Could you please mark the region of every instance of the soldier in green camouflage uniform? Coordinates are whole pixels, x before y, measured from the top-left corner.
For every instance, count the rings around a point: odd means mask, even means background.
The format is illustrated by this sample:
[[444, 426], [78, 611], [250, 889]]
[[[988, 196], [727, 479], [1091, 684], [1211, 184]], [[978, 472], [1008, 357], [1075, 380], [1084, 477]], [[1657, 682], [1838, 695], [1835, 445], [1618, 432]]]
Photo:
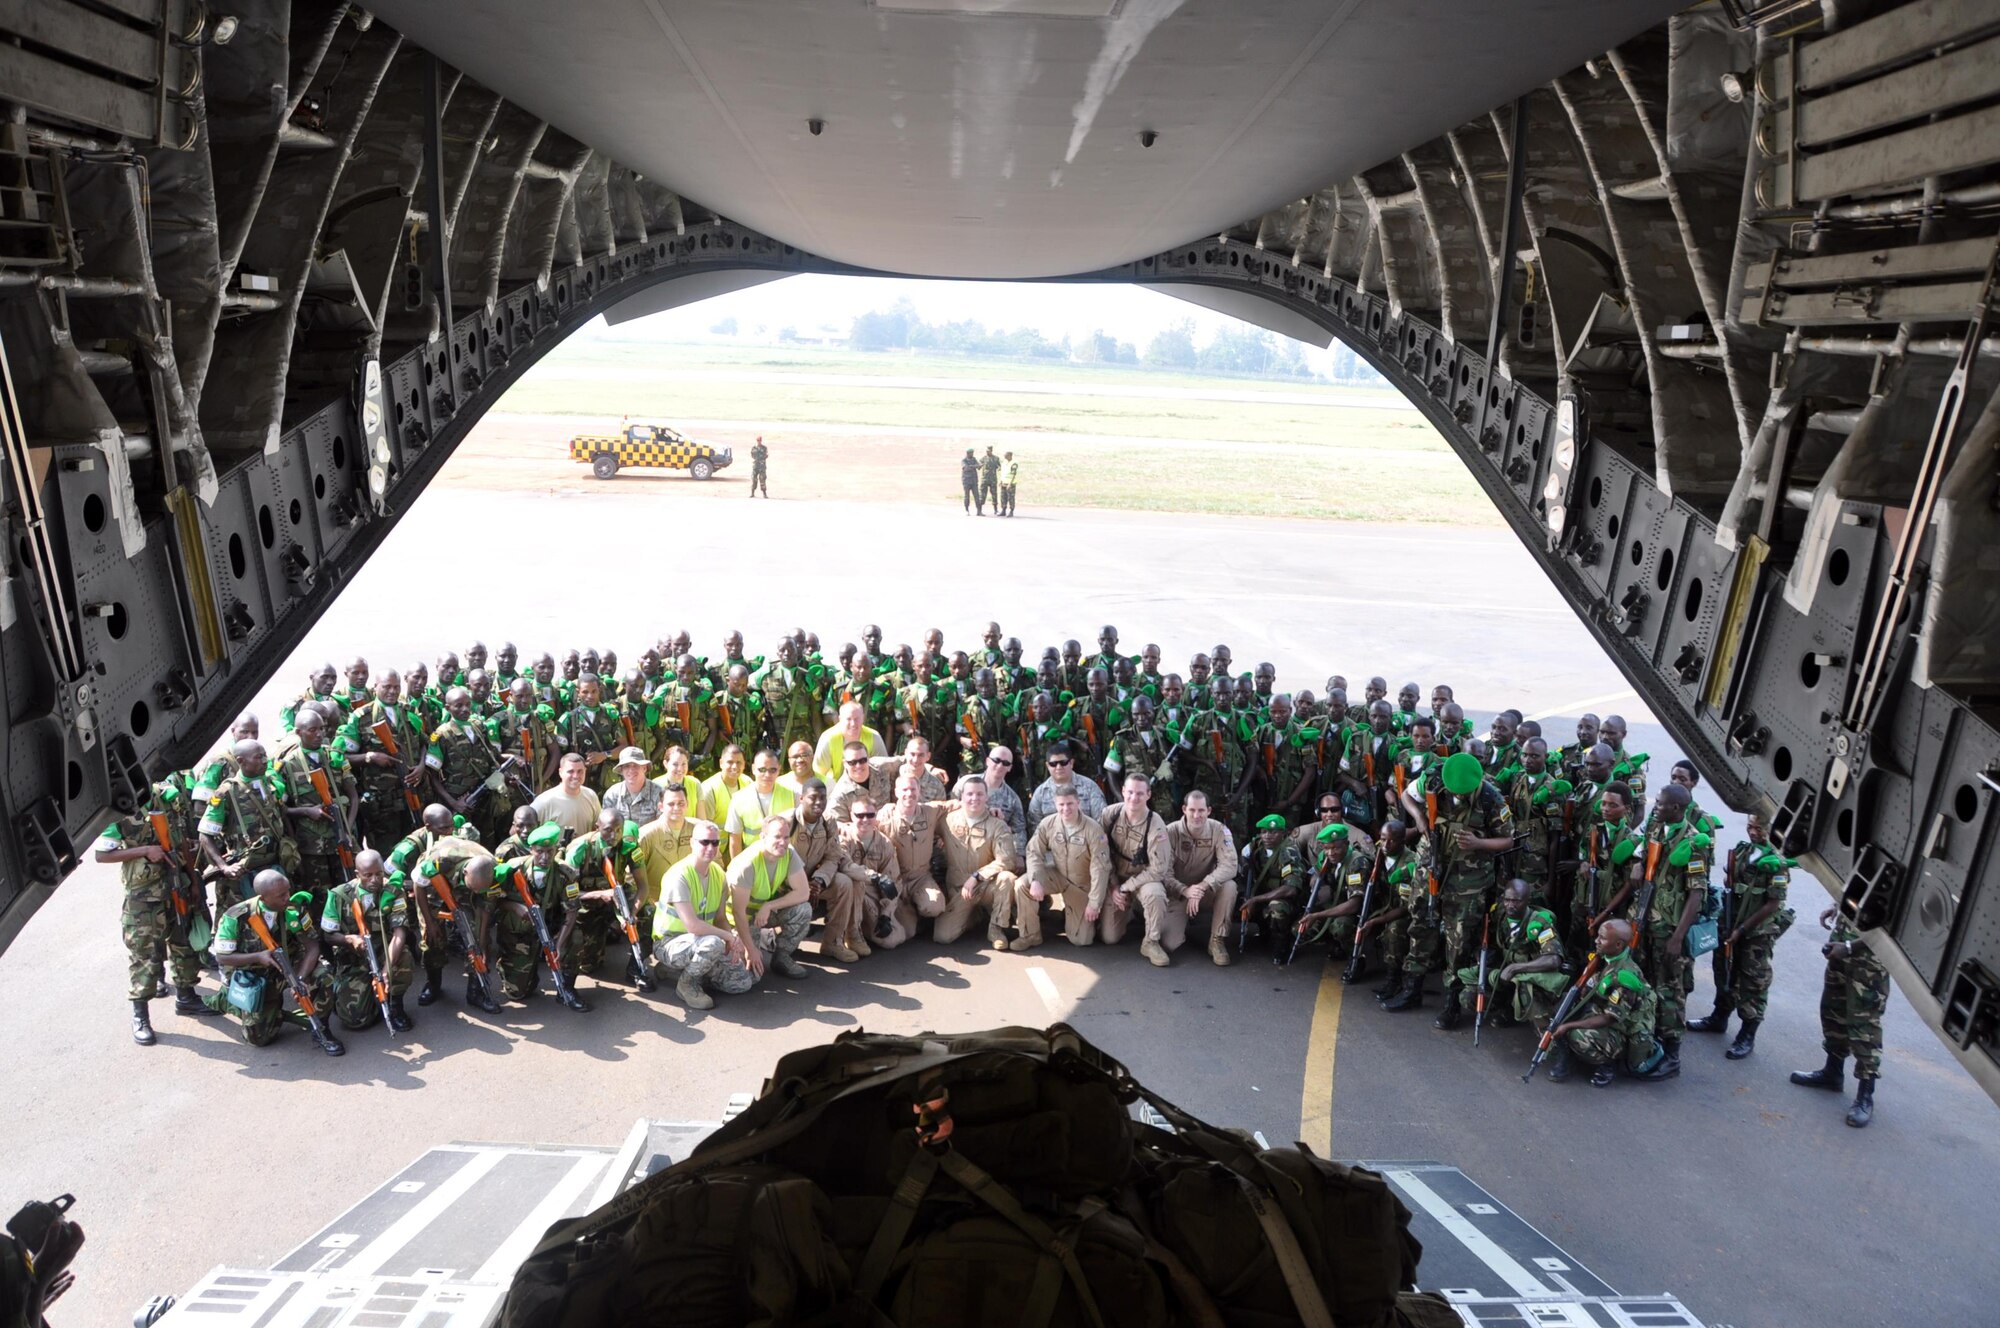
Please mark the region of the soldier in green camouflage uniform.
[[1547, 744], [1537, 736], [1519, 743], [1521, 769], [1505, 788], [1518, 839], [1512, 865], [1513, 876], [1528, 883], [1534, 908], [1546, 907], [1554, 884], [1554, 866], [1564, 841], [1563, 817], [1572, 785], [1548, 769]]
[[[636, 927], [638, 900], [642, 897], [644, 881], [635, 860], [641, 826], [611, 810], [601, 813], [593, 830], [571, 841], [564, 857], [579, 877], [579, 891], [564, 920], [562, 954], [566, 972], [572, 979], [580, 973], [593, 973], [602, 961], [606, 940], [615, 931], [623, 935], [610, 876], [624, 889], [627, 905], [635, 910], [633, 921]], [[638, 948], [628, 957], [627, 974], [642, 991], [653, 987], [644, 967], [647, 938], [641, 936]]]
[[940, 763], [953, 771], [958, 770], [960, 745], [956, 738], [958, 715], [957, 689], [948, 681], [937, 678], [931, 657], [926, 652], [914, 659], [915, 679], [898, 690], [897, 705], [901, 721], [926, 738]]
[[[356, 855], [353, 879], [332, 888], [319, 915], [320, 941], [327, 954], [325, 985], [331, 994], [333, 1008], [344, 1028], [358, 1030], [374, 1026], [383, 1017], [365, 947], [371, 949], [385, 976], [390, 1028], [400, 1033], [413, 1027], [402, 1002], [413, 975], [410, 953], [412, 920], [406, 890], [390, 884], [382, 854], [366, 849]], [[358, 904], [366, 924], [365, 935], [354, 911]]]
[[1301, 821], [1318, 772], [1314, 762], [1318, 733], [1305, 728], [1294, 719], [1292, 701], [1288, 694], [1277, 694], [1269, 702], [1268, 718], [1254, 730], [1247, 747], [1251, 761], [1239, 794], [1259, 819], [1266, 814], [1279, 814], [1291, 825]]
[[1121, 784], [1126, 775], [1141, 774], [1151, 781], [1151, 810], [1169, 822], [1173, 819], [1178, 805], [1176, 793], [1175, 746], [1157, 726], [1158, 708], [1153, 699], [1143, 694], [1133, 700], [1130, 722], [1113, 735], [1104, 762], [1106, 773]]
[[[485, 956], [492, 955], [491, 896], [495, 886], [495, 860], [485, 848], [471, 840], [449, 835], [435, 839], [408, 874], [416, 906], [440, 922], [434, 933], [441, 942], [448, 933], [442, 918], [447, 893]], [[491, 1013], [497, 1012], [498, 1004], [487, 996], [471, 954], [467, 954], [467, 1006]], [[436, 959], [441, 973], [443, 945], [425, 954], [427, 968]], [[434, 991], [441, 985], [433, 979], [426, 988]], [[419, 1005], [428, 1004], [420, 992]]]
[[565, 1007], [582, 1013], [592, 1007], [574, 992], [574, 976], [564, 959], [563, 944], [569, 935], [564, 915], [573, 920], [580, 892], [578, 871], [559, 857], [563, 829], [551, 820], [527, 834], [527, 855], [499, 863], [489, 897], [496, 922], [498, 961], [509, 999], [525, 1001], [539, 995], [538, 967], [548, 959], [530, 912], [530, 902], [540, 910], [563, 980], [557, 984], [558, 999]]
[[475, 826], [483, 842], [495, 842], [503, 836], [512, 808], [500, 764], [501, 758], [486, 730], [485, 723], [473, 716], [470, 692], [455, 686], [444, 697], [448, 718], [430, 733], [425, 759], [443, 804]]
[[[310, 925], [296, 926], [289, 904], [289, 882], [282, 872], [266, 868], [252, 878], [253, 894], [225, 910], [218, 921], [212, 948], [225, 975], [224, 987], [204, 1000], [216, 1012], [236, 1016], [247, 1044], [259, 1047], [273, 1042], [286, 1022], [309, 1026], [305, 1012], [285, 1010], [288, 991], [280, 966], [270, 958], [272, 947], [284, 951], [298, 977], [310, 992], [321, 955], [318, 934]], [[331, 1057], [344, 1054], [344, 1047], [330, 1032], [314, 1035], [322, 1050]]]
[[[1410, 920], [1427, 897], [1422, 891], [1418, 856], [1408, 842], [1407, 829], [1401, 819], [1387, 819], [1375, 838], [1374, 897], [1355, 934], [1354, 945], [1365, 947], [1373, 932], [1381, 931], [1380, 952], [1386, 972], [1384, 982], [1373, 990], [1377, 1001], [1386, 1001], [1400, 992], [1406, 981], [1403, 970], [1408, 956]], [[1357, 980], [1366, 967], [1365, 962], [1355, 969]]]
[[1244, 868], [1239, 923], [1246, 916], [1254, 928], [1260, 928], [1270, 940], [1278, 959], [1288, 952], [1291, 932], [1302, 910], [1308, 871], [1298, 848], [1289, 841], [1283, 817], [1267, 816], [1256, 825], [1257, 834]]
[[795, 742], [815, 743], [822, 725], [818, 691], [807, 674], [799, 665], [796, 645], [787, 637], [780, 640], [772, 658], [752, 679], [752, 683], [763, 699], [763, 713], [769, 737], [775, 750], [786, 750]]
[[[351, 820], [355, 785], [340, 747], [326, 743], [326, 724], [314, 710], [301, 710], [293, 728], [299, 744], [281, 761], [277, 774], [284, 790], [284, 809], [299, 851], [299, 869], [290, 873], [295, 888], [303, 888], [312, 895], [311, 914], [316, 917], [330, 890], [347, 876], [342, 848], [350, 860], [354, 847]], [[325, 779], [330, 803], [323, 803], [312, 779], [316, 773]]]
[[1657, 998], [1656, 1032], [1667, 1054], [1670, 1070], [1675, 1072], [1686, 1027], [1685, 1000], [1694, 987], [1693, 963], [1686, 953], [1686, 932], [1700, 913], [1708, 886], [1713, 839], [1687, 815], [1691, 800], [1685, 788], [1670, 783], [1659, 790], [1654, 811], [1655, 828], [1647, 834], [1640, 890], [1649, 874], [1653, 888], [1650, 905], [1640, 922], [1645, 943], [1639, 958]]
[[711, 694], [700, 673], [699, 663], [693, 655], [684, 653], [677, 659], [675, 677], [653, 698], [660, 708], [662, 725], [682, 736], [677, 740], [688, 750], [691, 773], [702, 779], [716, 772], [720, 729], [714, 718]]
[[[210, 1013], [196, 992], [201, 964], [186, 929], [190, 922], [206, 931], [206, 893], [190, 866], [196, 833], [195, 806], [177, 774], [153, 786], [149, 801], [134, 815], [115, 821], [104, 830], [94, 845], [94, 861], [119, 864], [123, 897], [120, 917], [121, 933], [128, 955], [128, 996], [132, 1006], [132, 1034], [140, 1046], [156, 1043], [147, 1005], [159, 992], [163, 952], [172, 983], [176, 1013], [191, 1015]], [[172, 852], [157, 835], [153, 817], [163, 817]], [[187, 922], [182, 921], [174, 904], [175, 886], [188, 910]]]
[[575, 753], [584, 757], [588, 770], [585, 787], [601, 792], [617, 779], [614, 755], [625, 744], [623, 730], [618, 717], [601, 703], [601, 683], [595, 674], [582, 674], [576, 682], [576, 704], [559, 718], [555, 727], [556, 739], [564, 754]]
[[1191, 720], [1186, 737], [1194, 787], [1207, 794], [1216, 819], [1232, 829], [1232, 834], [1240, 834], [1247, 819], [1240, 801], [1234, 798], [1248, 761], [1234, 711], [1234, 681], [1219, 675], [1212, 680], [1209, 690], [1210, 708], [1198, 712]]
[[1570, 1077], [1572, 1057], [1592, 1067], [1591, 1084], [1604, 1087], [1614, 1081], [1620, 1064], [1635, 1078], [1652, 1082], [1669, 1076], [1660, 1073], [1666, 1058], [1654, 1035], [1655, 996], [1631, 954], [1632, 925], [1614, 917], [1601, 924], [1596, 936], [1597, 951], [1604, 963], [1584, 984], [1582, 997], [1567, 1020], [1555, 1028], [1555, 1053], [1547, 1076], [1557, 1083]]
[[1826, 1063], [1820, 1070], [1795, 1072], [1790, 1077], [1792, 1083], [1839, 1092], [1843, 1089], [1845, 1062], [1850, 1055], [1854, 1058], [1857, 1094], [1845, 1120], [1850, 1127], [1863, 1128], [1872, 1120], [1875, 1088], [1881, 1068], [1882, 1022], [1891, 983], [1887, 969], [1871, 951], [1853, 922], [1832, 906], [1821, 913], [1820, 926], [1833, 928], [1830, 939], [1821, 949], [1827, 961], [1819, 1009]]
[[[1368, 836], [1338, 821], [1338, 803], [1329, 798], [1322, 806], [1321, 825], [1302, 828], [1297, 835], [1309, 835], [1310, 877], [1307, 894], [1316, 896], [1311, 911], [1302, 916], [1297, 927], [1306, 941], [1329, 940], [1334, 954], [1350, 954], [1364, 894], [1375, 875], [1375, 848]], [[1357, 965], [1354, 974], [1358, 980], [1362, 966]], [[1380, 909], [1380, 895], [1373, 906]]]
[[534, 701], [532, 682], [518, 678], [509, 690], [506, 706], [487, 721], [487, 729], [499, 753], [518, 758], [521, 777], [531, 787], [539, 790], [556, 780], [555, 763], [563, 752], [555, 738], [552, 713]]
[[[1762, 817], [1754, 814], [1749, 819], [1749, 837], [1733, 855], [1732, 881], [1724, 887], [1733, 889], [1730, 913], [1733, 924], [1723, 937], [1720, 948], [1729, 963], [1730, 992], [1726, 998], [1741, 1016], [1740, 1033], [1725, 1052], [1727, 1059], [1740, 1060], [1752, 1054], [1757, 1031], [1765, 1016], [1767, 999], [1774, 975], [1773, 960], [1776, 943], [1796, 918], [1786, 902], [1791, 870], [1796, 862], [1779, 854], [1769, 843]], [[1723, 1026], [1727, 1024], [1727, 1007], [1718, 1001]]]
[[[762, 694], [751, 688], [749, 668], [738, 662], [729, 666], [722, 688], [713, 695], [714, 713], [724, 741], [738, 743], [751, 752], [758, 750], [764, 741], [765, 729]], [[886, 734], [894, 732], [893, 728], [880, 730]]]
[[1393, 715], [1387, 701], [1380, 701], [1369, 706], [1367, 726], [1351, 729], [1340, 759], [1340, 781], [1345, 823], [1371, 829], [1377, 825], [1389, 802], [1395, 761]]
[[[1495, 953], [1489, 963], [1490, 1017], [1496, 1028], [1551, 1017], [1569, 983], [1562, 970], [1564, 955], [1559, 927], [1552, 912], [1532, 905], [1532, 885], [1516, 877], [1502, 892], [1491, 940]], [[1478, 973], [1476, 963], [1460, 971], [1460, 984], [1477, 987]]]
[[1498, 856], [1513, 847], [1513, 821], [1505, 799], [1469, 753], [1455, 753], [1426, 773], [1419, 785], [1406, 790], [1401, 801], [1405, 815], [1427, 827], [1422, 846], [1424, 889], [1437, 888], [1412, 919], [1405, 987], [1383, 1004], [1385, 1009], [1396, 1011], [1420, 1007], [1426, 972], [1440, 964], [1444, 967], [1446, 1003], [1434, 1025], [1447, 1031], [1458, 1026], [1462, 1018], [1463, 985], [1458, 974], [1468, 958], [1475, 960], [1484, 914], [1498, 888]]
[[[415, 819], [409, 804], [422, 783], [421, 757], [425, 746], [425, 731], [414, 707], [403, 703], [401, 675], [391, 669], [377, 679], [374, 697], [357, 711], [336, 738], [359, 787], [358, 832], [369, 845], [384, 851], [412, 829]], [[385, 728], [389, 743], [377, 732], [378, 726]]]
[[283, 808], [284, 785], [268, 767], [266, 753], [260, 743], [246, 740], [237, 744], [231, 753], [238, 769], [213, 789], [199, 824], [200, 844], [217, 872], [217, 908], [240, 902], [258, 872], [274, 867], [287, 873], [298, 869], [299, 849], [293, 838]]

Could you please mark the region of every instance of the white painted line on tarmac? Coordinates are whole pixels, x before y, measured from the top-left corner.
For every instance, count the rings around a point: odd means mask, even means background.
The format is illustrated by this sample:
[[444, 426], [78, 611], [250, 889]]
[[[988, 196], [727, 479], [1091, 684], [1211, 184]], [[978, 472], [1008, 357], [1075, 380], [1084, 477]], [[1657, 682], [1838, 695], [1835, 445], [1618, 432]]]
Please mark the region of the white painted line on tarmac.
[[480, 1180], [495, 1169], [507, 1154], [505, 1149], [480, 1150], [459, 1170], [436, 1186], [426, 1197], [393, 1223], [338, 1270], [345, 1276], [356, 1277], [374, 1274], [412, 1239], [437, 1219]]
[[1039, 966], [1030, 966], [1026, 971], [1031, 984], [1052, 1018], [1060, 1018], [1063, 1013], [1063, 1003], [1059, 992], [1046, 970]]
[[574, 1166], [520, 1222], [514, 1231], [467, 1280], [475, 1283], [510, 1282], [520, 1264], [543, 1238], [552, 1224], [566, 1214], [573, 1203], [616, 1159], [613, 1155], [594, 1153], [579, 1156]]
[[1387, 1173], [1386, 1178], [1412, 1199], [1456, 1240], [1506, 1282], [1514, 1294], [1522, 1296], [1551, 1296], [1554, 1291], [1481, 1231], [1451, 1204], [1426, 1185], [1414, 1171], [1395, 1170]]

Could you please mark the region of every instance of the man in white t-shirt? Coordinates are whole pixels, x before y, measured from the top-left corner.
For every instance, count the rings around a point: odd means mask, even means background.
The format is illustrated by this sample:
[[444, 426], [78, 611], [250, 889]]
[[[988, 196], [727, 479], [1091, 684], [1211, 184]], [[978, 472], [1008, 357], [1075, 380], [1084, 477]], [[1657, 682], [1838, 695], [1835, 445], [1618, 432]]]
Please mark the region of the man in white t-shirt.
[[541, 823], [555, 822], [565, 828], [565, 840], [591, 831], [602, 809], [598, 794], [583, 785], [589, 767], [583, 755], [570, 753], [562, 757], [559, 768], [560, 784], [536, 797], [532, 805]]

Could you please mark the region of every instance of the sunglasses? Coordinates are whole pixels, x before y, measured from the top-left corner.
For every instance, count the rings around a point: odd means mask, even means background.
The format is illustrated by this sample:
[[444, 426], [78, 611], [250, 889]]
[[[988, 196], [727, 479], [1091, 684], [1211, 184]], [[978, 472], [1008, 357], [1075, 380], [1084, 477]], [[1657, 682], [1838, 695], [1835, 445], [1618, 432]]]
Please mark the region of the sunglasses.
[[989, 757], [987, 763], [1002, 766], [1010, 766], [1014, 763], [1011, 758], [1005, 758]]
[[876, 813], [863, 813], [855, 812], [851, 814], [853, 819], [859, 821], [872, 821], [878, 818]]
[[1337, 813], [1340, 809], [1336, 806], [1321, 806], [1317, 808], [1318, 815], [1331, 815]]
[[697, 844], [703, 846], [716, 847], [721, 842], [719, 838], [706, 838], [693, 841]]
[[1073, 763], [1068, 759], [1056, 758], [1048, 760], [1047, 764], [1051, 768], [1067, 768]]
[[856, 765], [864, 765], [868, 763], [869, 758], [864, 756], [863, 757], [845, 758], [844, 764], [849, 766]]

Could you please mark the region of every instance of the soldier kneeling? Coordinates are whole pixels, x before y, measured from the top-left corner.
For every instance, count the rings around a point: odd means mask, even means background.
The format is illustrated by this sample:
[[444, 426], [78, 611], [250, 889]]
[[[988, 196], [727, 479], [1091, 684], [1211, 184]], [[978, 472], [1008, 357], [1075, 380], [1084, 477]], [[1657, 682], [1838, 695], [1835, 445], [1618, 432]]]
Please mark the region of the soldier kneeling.
[[1656, 999], [1631, 954], [1632, 926], [1623, 919], [1604, 921], [1597, 930], [1597, 948], [1602, 964], [1586, 983], [1574, 1016], [1555, 1027], [1556, 1053], [1548, 1077], [1555, 1082], [1568, 1078], [1573, 1058], [1591, 1067], [1590, 1083], [1601, 1088], [1615, 1080], [1620, 1063], [1633, 1078], [1655, 1081], [1677, 1076], [1678, 1066], [1667, 1058], [1654, 1034]]
[[211, 948], [228, 979], [220, 991], [207, 998], [211, 1008], [238, 1017], [246, 1043], [259, 1047], [274, 1042], [283, 1024], [289, 1021], [311, 1028], [318, 1046], [329, 1056], [343, 1056], [345, 1048], [318, 1020], [316, 1006], [302, 1003], [302, 1009], [289, 1012], [283, 1007], [292, 976], [302, 985], [310, 983], [321, 959], [319, 935], [295, 919], [290, 908], [290, 881], [281, 871], [266, 868], [253, 878], [253, 895], [224, 911]]

